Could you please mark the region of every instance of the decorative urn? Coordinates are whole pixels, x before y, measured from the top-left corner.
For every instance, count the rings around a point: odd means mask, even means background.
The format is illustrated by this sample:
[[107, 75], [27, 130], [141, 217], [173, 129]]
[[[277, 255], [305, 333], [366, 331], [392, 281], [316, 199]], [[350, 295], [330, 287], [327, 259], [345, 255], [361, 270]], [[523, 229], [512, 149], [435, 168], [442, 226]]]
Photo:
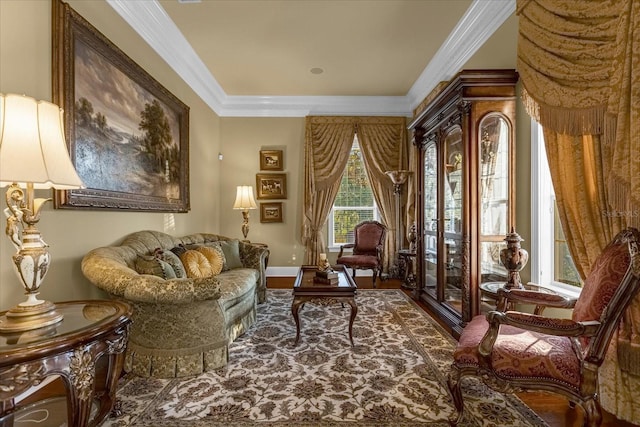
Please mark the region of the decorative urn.
[[523, 240], [519, 234], [515, 232], [514, 228], [512, 227], [511, 232], [507, 234], [504, 240], [507, 242], [507, 247], [500, 251], [500, 260], [501, 262], [509, 272], [507, 283], [503, 286], [507, 289], [519, 289], [523, 288], [521, 281], [519, 272], [525, 267], [528, 261], [528, 252], [519, 245]]

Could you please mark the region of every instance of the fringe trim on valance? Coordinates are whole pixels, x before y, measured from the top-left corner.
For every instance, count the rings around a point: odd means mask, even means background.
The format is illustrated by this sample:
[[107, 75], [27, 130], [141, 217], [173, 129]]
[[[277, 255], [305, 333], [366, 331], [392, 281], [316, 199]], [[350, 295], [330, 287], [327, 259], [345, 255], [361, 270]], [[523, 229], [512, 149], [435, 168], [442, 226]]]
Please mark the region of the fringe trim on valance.
[[[522, 101], [528, 114], [537, 121], [544, 127], [557, 133], [577, 136], [582, 135], [590, 135], [603, 134], [606, 127], [605, 120], [606, 105], [601, 105], [579, 109], [553, 106], [542, 103], [532, 97], [524, 87], [522, 93]], [[613, 134], [615, 136], [615, 128]]]

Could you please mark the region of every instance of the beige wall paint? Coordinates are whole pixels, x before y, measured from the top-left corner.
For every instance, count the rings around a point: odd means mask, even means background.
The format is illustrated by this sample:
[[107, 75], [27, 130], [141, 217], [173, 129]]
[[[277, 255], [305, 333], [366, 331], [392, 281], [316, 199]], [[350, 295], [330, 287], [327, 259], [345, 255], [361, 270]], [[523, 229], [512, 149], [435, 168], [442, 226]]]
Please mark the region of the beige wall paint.
[[[55, 210], [50, 203], [44, 208], [39, 226], [44, 238], [50, 245], [52, 263], [42, 289], [42, 297], [56, 301], [99, 297], [103, 295], [83, 277], [80, 268], [81, 259], [90, 249], [117, 242], [128, 233], [142, 229], [165, 230], [172, 234], [179, 235], [202, 231], [218, 232], [220, 228], [218, 188], [220, 183], [220, 168], [217, 158], [220, 147], [220, 120], [202, 101], [139, 36], [122, 20], [106, 2], [73, 0], [68, 3], [170, 91], [190, 107], [190, 162], [191, 208], [190, 213], [170, 215], [161, 213]], [[0, 5], [0, 93], [19, 93], [50, 101], [52, 96], [51, 81], [51, 2], [46, 0], [1, 0]], [[0, 239], [0, 309], [9, 308], [24, 299], [22, 288], [12, 269], [11, 256], [15, 250], [3, 235]], [[36, 197], [49, 197], [51, 192], [41, 191]], [[4, 215], [0, 222], [4, 231]], [[169, 228], [172, 218], [175, 224]], [[4, 187], [1, 195], [4, 201]]]
[[[220, 187], [220, 227], [227, 236], [243, 238], [241, 231], [242, 217], [241, 211], [234, 211], [232, 207], [237, 185], [250, 185], [254, 187], [254, 193], [257, 198], [256, 173], [273, 173], [268, 171], [260, 171], [259, 153], [261, 149], [270, 149], [283, 150], [284, 162], [284, 172], [287, 176], [287, 200], [256, 200], [259, 209], [250, 211], [250, 228], [248, 239], [253, 242], [268, 243], [271, 252], [269, 265], [283, 267], [298, 266], [303, 259], [304, 251], [300, 241], [300, 236], [304, 165], [304, 138], [305, 118], [222, 118], [221, 123], [221, 148], [224, 159], [220, 162], [222, 177]], [[283, 202], [283, 223], [260, 223], [260, 204], [266, 202]]]

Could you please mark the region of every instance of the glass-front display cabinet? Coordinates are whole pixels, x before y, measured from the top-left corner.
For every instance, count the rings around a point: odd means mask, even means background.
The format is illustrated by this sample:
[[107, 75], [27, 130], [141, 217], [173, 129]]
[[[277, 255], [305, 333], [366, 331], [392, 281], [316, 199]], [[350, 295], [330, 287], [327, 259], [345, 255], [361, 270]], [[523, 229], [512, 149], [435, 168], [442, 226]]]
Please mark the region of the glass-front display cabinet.
[[515, 70], [466, 70], [461, 72], [427, 104], [409, 126], [413, 132], [417, 163], [416, 219], [417, 233], [416, 297], [422, 300], [457, 334], [470, 319], [481, 311], [482, 301], [479, 285], [484, 282], [507, 282], [507, 271], [499, 262], [500, 250], [506, 245], [503, 239], [511, 227], [515, 227], [515, 86], [519, 77]]

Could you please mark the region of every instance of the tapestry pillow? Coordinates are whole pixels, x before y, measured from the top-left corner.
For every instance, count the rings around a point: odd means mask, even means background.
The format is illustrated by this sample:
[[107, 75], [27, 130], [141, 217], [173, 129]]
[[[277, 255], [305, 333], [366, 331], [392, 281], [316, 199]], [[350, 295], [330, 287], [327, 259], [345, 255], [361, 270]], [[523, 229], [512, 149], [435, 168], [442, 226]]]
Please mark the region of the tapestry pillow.
[[243, 267], [239, 252], [239, 240], [229, 240], [227, 241], [219, 241], [220, 247], [221, 247], [225, 257], [226, 261], [226, 266], [225, 266], [227, 270]]
[[136, 259], [135, 266], [136, 271], [140, 274], [145, 274], [157, 276], [167, 280], [176, 278], [176, 275], [171, 265], [153, 256], [140, 255]]
[[223, 263], [224, 256], [222, 252], [219, 248], [215, 248], [211, 247], [202, 246], [195, 249], [206, 257], [210, 264], [212, 269], [212, 274], [215, 275], [219, 274], [222, 271], [224, 262]]
[[186, 272], [188, 278], [200, 278], [212, 276], [213, 272], [211, 265], [205, 256], [200, 252], [196, 250], [186, 250], [180, 257]]
[[187, 248], [182, 244], [179, 245], [171, 249], [171, 251], [179, 257], [185, 252], [186, 252]]
[[165, 250], [158, 248], [154, 251], [154, 255], [159, 259], [169, 264], [173, 268], [176, 278], [187, 278], [186, 272], [182, 263], [177, 255], [173, 252], [169, 250]]

